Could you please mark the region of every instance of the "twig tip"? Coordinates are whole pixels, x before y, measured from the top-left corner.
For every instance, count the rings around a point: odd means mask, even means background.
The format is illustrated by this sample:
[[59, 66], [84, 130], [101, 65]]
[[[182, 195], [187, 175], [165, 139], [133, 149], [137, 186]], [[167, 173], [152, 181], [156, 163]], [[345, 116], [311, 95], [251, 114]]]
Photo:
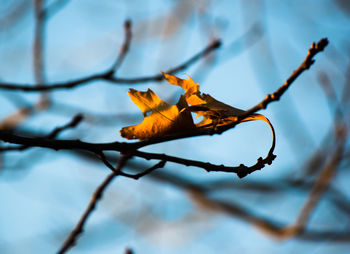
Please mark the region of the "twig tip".
[[328, 38], [324, 37], [326, 38], [322, 38], [317, 44], [316, 46], [321, 52], [329, 43], [329, 42]]
[[219, 39], [215, 39], [213, 42], [212, 46], [214, 49], [219, 48], [222, 44], [221, 40]]
[[126, 19], [124, 23], [124, 25], [125, 29], [129, 30], [130, 29], [132, 24], [131, 19]]

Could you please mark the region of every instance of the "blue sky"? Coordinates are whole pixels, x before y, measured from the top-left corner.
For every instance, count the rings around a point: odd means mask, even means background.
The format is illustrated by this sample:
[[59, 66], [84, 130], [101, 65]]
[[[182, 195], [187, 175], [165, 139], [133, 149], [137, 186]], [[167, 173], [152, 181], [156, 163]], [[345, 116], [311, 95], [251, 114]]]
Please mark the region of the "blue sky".
[[[222, 173], [207, 173], [202, 170], [168, 163], [162, 171], [190, 179], [200, 185], [216, 179], [232, 180], [232, 185], [253, 181], [276, 181], [301, 174], [306, 161], [322, 142], [332, 123], [332, 111], [329, 107], [318, 78], [321, 72], [326, 72], [339, 97], [346, 79], [344, 74], [349, 63], [349, 11], [338, 1], [212, 1], [208, 0], [194, 1], [97, 1], [70, 1], [47, 22], [45, 42], [45, 69], [48, 82], [63, 81], [102, 71], [113, 63], [123, 42], [123, 24], [126, 19], [132, 20], [133, 37], [130, 50], [117, 75], [123, 77], [134, 77], [157, 74], [181, 63], [207, 46], [212, 38], [220, 38], [224, 44], [213, 57], [213, 64], [208, 66], [208, 58], [177, 74], [183, 78], [190, 76], [201, 84], [201, 90], [230, 105], [244, 109], [250, 108], [279, 87], [304, 58], [311, 43], [325, 37], [331, 42], [326, 51], [317, 55], [315, 64], [297, 80], [279, 102], [272, 104], [262, 113], [270, 119], [276, 130], [277, 141], [275, 153], [277, 158], [272, 165], [241, 180], [234, 175]], [[238, 218], [205, 209], [193, 199], [188, 191], [147, 176], [138, 181], [122, 178], [115, 179], [86, 225], [85, 232], [70, 253], [122, 253], [128, 246], [138, 253], [345, 253], [350, 243], [335, 243], [331, 241], [313, 242], [296, 240], [278, 241]], [[57, 152], [40, 149], [34, 149], [19, 153], [12, 153], [1, 157], [0, 188], [0, 253], [54, 253], [74, 226], [87, 205], [93, 191], [110, 172], [103, 165], [66, 151]], [[41, 112], [23, 122], [18, 128], [43, 133], [67, 122], [78, 112], [83, 110], [91, 115], [77, 129], [65, 131], [59, 138], [79, 138], [92, 142], [124, 141], [118, 131], [124, 126], [137, 124], [142, 121], [142, 115], [127, 95], [128, 85], [119, 86], [100, 81], [70, 90], [55, 91], [50, 95], [55, 104], [46, 112]], [[228, 165], [253, 164], [257, 158], [267, 153], [271, 143], [271, 134], [267, 125], [260, 121], [245, 123], [220, 136], [195, 138], [170, 142], [149, 147], [143, 150], [168, 153], [177, 156]], [[32, 60], [32, 48], [34, 29], [33, 9], [30, 3], [16, 24], [0, 29], [0, 79], [9, 82], [34, 83]], [[285, 222], [293, 222], [306, 198], [306, 194], [294, 191], [267, 197], [262, 193], [235, 190], [213, 192], [212, 196], [224, 200], [231, 200], [263, 216], [271, 216]], [[317, 208], [310, 222], [310, 227], [343, 228], [349, 224], [349, 218], [343, 215], [334, 218], [337, 211], [324, 200]], [[162, 83], [150, 83], [131, 87], [140, 90], [152, 89], [160, 98], [175, 103], [182, 92], [179, 88]], [[0, 90], [0, 120], [15, 111], [13, 92]], [[333, 183], [346, 193], [350, 193], [347, 184], [348, 174], [343, 169]], [[0, 18], [5, 17], [19, 1], [8, 1], [0, 9]], [[22, 94], [26, 102], [33, 103], [38, 99], [38, 94]], [[152, 163], [134, 160], [145, 168]], [[73, 106], [66, 110], [61, 104]], [[109, 115], [107, 119], [95, 115]]]

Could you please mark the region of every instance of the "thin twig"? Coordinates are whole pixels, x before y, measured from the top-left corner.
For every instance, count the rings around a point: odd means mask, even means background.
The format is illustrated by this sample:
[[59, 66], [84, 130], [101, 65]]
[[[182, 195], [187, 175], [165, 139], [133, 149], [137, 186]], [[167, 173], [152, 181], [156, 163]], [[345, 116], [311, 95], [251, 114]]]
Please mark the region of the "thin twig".
[[[44, 7], [44, 0], [34, 0], [35, 22], [35, 29], [33, 47], [33, 59], [34, 75], [36, 84], [42, 84], [46, 83], [45, 70], [44, 56], [45, 38], [46, 19], [47, 15], [46, 11]], [[49, 104], [49, 97], [47, 93], [42, 93], [38, 102], [37, 103], [37, 109], [46, 109]]]
[[239, 119], [243, 119], [247, 116], [252, 114], [260, 110], [265, 109], [267, 108], [268, 104], [272, 103], [270, 102], [278, 101], [280, 98], [286, 91], [290, 86], [304, 71], [308, 70], [315, 61], [314, 59], [313, 59], [316, 54], [323, 51], [328, 44], [329, 42], [327, 38], [323, 38], [317, 43], [312, 43], [307, 55], [303, 62], [297, 69], [293, 71], [292, 75], [288, 78], [282, 86], [277, 89], [274, 93], [266, 95], [265, 99], [260, 102], [260, 103], [248, 110], [247, 110], [245, 114], [241, 116], [239, 116]]
[[[251, 169], [254, 171], [259, 169], [254, 169], [256, 166], [253, 168], [240, 165], [236, 167], [226, 166], [221, 164], [221, 165], [212, 164], [212, 163], [193, 160], [186, 159], [179, 157], [172, 156], [165, 154], [145, 152], [134, 150], [136, 151], [130, 151], [130, 153], [134, 156], [135, 156], [149, 160], [153, 159], [166, 161], [187, 166], [192, 166], [204, 169], [208, 172], [220, 172], [235, 173], [242, 177], [241, 174], [243, 175], [247, 170]], [[257, 164], [261, 165], [260, 159]]]
[[[99, 80], [103, 80], [118, 84], [141, 84], [147, 82], [161, 82], [164, 78], [162, 74], [135, 78], [123, 78], [115, 77], [111, 76], [111, 69], [106, 70], [106, 71], [81, 78], [74, 80], [68, 81], [49, 84], [36, 84], [36, 86], [28, 84], [20, 84], [1, 82], [0, 85], [0, 89], [19, 91], [31, 92], [52, 91], [59, 89], [69, 89], [74, 88], [78, 86], [86, 85], [93, 81]], [[216, 40], [209, 45], [203, 50], [198, 53], [183, 63], [176, 67], [170, 69], [165, 72], [169, 74], [173, 74], [185, 69], [209, 53], [218, 48], [221, 44], [220, 40]]]
[[125, 37], [124, 42], [120, 50], [119, 56], [118, 57], [115, 63], [112, 65], [111, 70], [111, 75], [112, 75], [117, 71], [124, 59], [126, 55], [129, 50], [130, 45], [132, 36], [131, 26], [132, 24], [130, 20], [126, 20], [124, 24], [124, 30], [125, 34], [124, 39]]
[[37, 84], [41, 84], [45, 83], [45, 79], [44, 74], [45, 73], [44, 66], [44, 58], [43, 54], [44, 48], [44, 43], [43, 38], [44, 40], [45, 24], [46, 13], [43, 7], [43, 0], [36, 0], [34, 1], [35, 19], [35, 33], [33, 47], [33, 63], [35, 80]]
[[48, 136], [47, 134], [47, 138], [52, 139], [56, 138], [58, 134], [65, 130], [69, 129], [70, 128], [75, 128], [84, 118], [85, 117], [81, 114], [76, 114], [71, 121], [65, 125], [64, 125], [60, 127], [55, 128]]
[[[83, 119], [83, 115], [81, 114], [76, 114], [78, 115], [74, 116], [72, 120], [66, 124], [60, 127], [57, 127], [47, 135], [46, 134], [45, 138], [50, 139], [55, 139], [58, 135], [59, 134], [65, 130], [69, 129], [70, 128], [75, 128]], [[9, 151], [23, 151], [33, 146], [27, 145], [20, 145], [22, 146], [11, 147], [13, 146], [7, 147], [0, 147], [0, 152]]]
[[103, 152], [102, 150], [101, 152], [97, 153], [97, 157], [113, 172], [115, 171], [115, 170], [114, 166], [110, 163]]
[[312, 188], [309, 196], [307, 200], [302, 208], [300, 213], [295, 223], [296, 232], [300, 232], [304, 230], [308, 221], [309, 221], [311, 215], [314, 210], [333, 179], [339, 165], [342, 159], [344, 147], [344, 142], [341, 141], [338, 145], [329, 161], [324, 167], [322, 171], [319, 175]]
[[319, 231], [311, 229], [300, 234], [291, 234], [289, 228], [282, 222], [274, 218], [270, 218], [265, 216], [260, 216], [239, 204], [232, 201], [228, 202], [209, 197], [203, 193], [195, 189], [190, 191], [191, 197], [201, 208], [211, 211], [220, 212], [236, 217], [241, 220], [246, 222], [266, 233], [279, 239], [287, 239], [291, 237], [296, 237], [297, 239], [309, 241], [321, 241], [328, 240], [326, 241], [347, 242], [350, 240], [350, 231], [348, 230], [341, 231], [329, 230], [321, 230]]
[[61, 254], [65, 253], [76, 244], [77, 239], [80, 234], [82, 234], [84, 226], [89, 216], [93, 211], [95, 208], [97, 203], [102, 197], [102, 195], [105, 190], [112, 181], [119, 173], [119, 172], [123, 167], [130, 157], [126, 155], [121, 157], [115, 170], [110, 174], [107, 177], [102, 183], [94, 192], [88, 205], [88, 206], [75, 227], [71, 232], [67, 238], [62, 245], [58, 253]]
[[153, 166], [147, 169], [142, 172], [135, 174], [129, 174], [124, 172], [120, 172], [120, 175], [126, 177], [131, 178], [135, 180], [137, 180], [144, 176], [149, 174], [157, 169], [162, 168], [165, 166], [166, 162], [166, 160], [162, 160]]
[[[290, 226], [288, 223], [264, 216], [260, 216], [256, 211], [250, 210], [235, 203], [233, 200], [227, 201], [218, 200], [211, 198], [212, 193], [218, 194], [218, 191], [225, 190], [240, 190], [251, 191], [262, 194], [280, 194], [286, 191], [292, 191], [299, 190], [305, 192], [309, 190], [313, 183], [305, 182], [295, 182], [290, 179], [284, 179], [269, 181], [256, 181], [252, 180], [241, 182], [241, 181], [234, 183], [230, 179], [224, 180], [212, 180], [198, 183], [180, 175], [169, 172], [160, 171], [149, 176], [154, 180], [164, 182], [179, 188], [190, 191], [191, 197], [204, 208], [217, 212], [223, 212], [230, 216], [237, 217], [264, 231], [277, 238], [286, 239], [287, 233], [291, 237], [290, 231], [282, 229]], [[315, 230], [307, 228], [300, 234], [294, 235], [295, 238], [306, 241], [320, 241], [325, 240], [345, 242], [350, 240], [350, 235], [348, 231], [340, 232], [334, 229], [322, 230]], [[333, 186], [329, 186], [327, 193], [331, 202], [343, 212], [348, 214], [350, 210], [350, 205], [346, 197]], [[97, 162], [96, 157], [83, 153], [84, 159], [93, 159], [94, 162]], [[141, 166], [140, 163], [130, 163], [129, 168], [137, 168]], [[111, 161], [115, 157], [109, 157]]]
[[328, 44], [328, 39], [325, 38], [320, 40], [317, 44], [313, 43], [310, 48], [306, 57], [303, 62], [291, 75], [274, 93], [266, 95], [265, 99], [241, 115], [237, 116], [237, 120], [225, 125], [218, 126], [214, 129], [199, 129], [162, 137], [158, 137], [137, 142], [133, 143], [130, 143], [133, 149], [139, 148], [150, 145], [169, 141], [186, 138], [207, 135], [221, 134], [226, 131], [233, 128], [237, 125], [242, 122], [242, 120], [262, 109], [266, 109], [269, 103], [276, 101], [278, 101], [294, 81], [306, 70], [310, 68], [315, 61], [313, 58], [316, 54], [322, 51]]
[[19, 108], [14, 112], [8, 115], [3, 119], [1, 119], [0, 124], [0, 130], [11, 130], [15, 128], [28, 118], [35, 110], [35, 106], [31, 105], [29, 106], [24, 106]]
[[[306, 227], [314, 210], [328, 188], [342, 160], [346, 141], [347, 130], [345, 128], [339, 131], [339, 136], [337, 137], [338, 143], [336, 148], [312, 187], [309, 196], [304, 205], [300, 210], [298, 217], [294, 223], [284, 226], [279, 222], [273, 221], [266, 218], [260, 217], [235, 204], [229, 203], [208, 198], [201, 189], [190, 189], [192, 198], [203, 208], [211, 210], [223, 211], [238, 217], [248, 222], [272, 236], [281, 239], [289, 239], [297, 236], [302, 239], [306, 237], [305, 239], [319, 237], [311, 231], [306, 231]], [[335, 240], [349, 240], [349, 236], [344, 238], [345, 234], [340, 234], [335, 236]]]
[[[34, 2], [35, 30], [33, 43], [32, 48], [33, 71], [36, 84], [37, 83], [45, 83], [44, 53], [44, 38], [45, 28], [46, 14], [43, 8], [44, 3], [43, 0], [35, 0]], [[20, 124], [32, 115], [33, 115], [39, 111], [47, 108], [48, 102], [48, 97], [43, 93], [40, 98], [37, 102], [30, 105], [27, 105], [30, 103], [25, 103], [26, 105], [20, 107], [13, 113], [4, 118], [0, 123], [0, 130], [9, 130], [14, 128]], [[14, 101], [15, 103], [19, 99], [23, 104], [23, 100], [21, 97], [17, 96]]]
[[185, 138], [206, 135], [220, 134], [228, 130], [233, 128], [243, 120], [257, 111], [266, 108], [268, 104], [279, 99], [299, 75], [310, 67], [314, 62], [313, 57], [324, 49], [328, 43], [328, 39], [321, 39], [317, 44], [313, 43], [304, 61], [292, 74], [283, 85], [272, 94], [267, 96], [264, 100], [249, 110], [241, 116], [237, 117], [237, 120], [226, 125], [218, 126], [214, 129], [202, 129], [156, 138], [154, 138], [138, 142], [130, 143], [113, 142], [113, 143], [96, 144], [88, 143], [77, 140], [54, 140], [39, 138], [30, 138], [22, 137], [6, 132], [0, 132], [0, 139], [7, 142], [25, 145], [43, 147], [49, 148], [57, 150], [62, 149], [80, 149], [89, 151], [95, 153], [101, 153], [101, 151], [111, 150], [115, 151], [132, 153], [130, 154], [147, 159], [156, 159], [169, 161], [185, 165], [203, 168], [209, 171], [215, 171], [232, 172], [237, 173], [239, 177], [243, 177], [252, 172], [260, 169], [267, 164], [271, 164], [274, 158], [273, 152], [274, 144], [265, 159], [259, 158], [255, 165], [248, 167], [242, 164], [237, 167], [228, 167], [221, 165], [217, 165], [179, 158], [162, 154], [140, 152], [135, 150], [150, 145]]

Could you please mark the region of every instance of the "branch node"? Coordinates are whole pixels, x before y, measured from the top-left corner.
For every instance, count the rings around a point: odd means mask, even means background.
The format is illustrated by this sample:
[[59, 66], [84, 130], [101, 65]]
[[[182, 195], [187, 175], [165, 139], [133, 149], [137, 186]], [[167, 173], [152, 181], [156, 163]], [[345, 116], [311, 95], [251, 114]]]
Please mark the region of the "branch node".
[[262, 156], [261, 158], [260, 156], [257, 160], [258, 165], [259, 164], [263, 162]]
[[221, 40], [220, 39], [216, 39], [213, 43], [212, 45], [213, 49], [219, 48], [222, 44]]
[[273, 154], [270, 155], [270, 157], [269, 155], [267, 159], [266, 157], [266, 163], [269, 165], [271, 165], [273, 161], [277, 156]]
[[242, 178], [248, 175], [248, 167], [243, 164], [240, 164], [238, 167], [237, 176], [240, 178]]

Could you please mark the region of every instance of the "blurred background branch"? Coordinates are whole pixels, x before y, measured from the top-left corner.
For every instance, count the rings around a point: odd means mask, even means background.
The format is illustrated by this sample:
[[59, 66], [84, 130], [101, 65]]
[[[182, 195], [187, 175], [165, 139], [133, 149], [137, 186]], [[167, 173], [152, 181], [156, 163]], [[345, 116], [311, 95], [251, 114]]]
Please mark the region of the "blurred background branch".
[[[71, 232], [71, 236], [62, 247], [64, 251], [71, 247], [79, 235], [79, 240], [71, 253], [214, 253], [256, 253], [256, 249], [271, 253], [346, 253], [350, 244], [350, 201], [348, 184], [350, 160], [348, 132], [349, 124], [350, 67], [349, 58], [349, 4], [345, 1], [327, 1], [317, 5], [300, 0], [290, 3], [271, 1], [225, 1], [197, 0], [155, 1], [113, 1], [22, 0], [4, 2], [0, 7], [0, 131], [26, 137], [42, 137], [46, 139], [83, 140], [89, 143], [123, 142], [118, 131], [123, 126], [134, 124], [142, 118], [127, 96], [127, 90], [137, 85], [141, 91], [150, 88], [174, 105], [181, 92], [163, 85], [162, 71], [190, 76], [201, 85], [202, 90], [233, 106], [248, 108], [276, 89], [304, 57], [310, 42], [327, 36], [331, 43], [308, 72], [302, 74], [279, 102], [271, 104], [266, 112], [275, 126], [277, 139], [275, 152], [277, 156], [272, 165], [241, 180], [224, 173], [203, 171], [165, 162], [163, 154], [172, 154], [175, 159], [191, 158], [201, 164], [211, 160], [216, 165], [252, 165], [271, 143], [270, 135], [257, 123], [236, 126], [234, 131], [211, 137], [198, 137], [143, 147], [142, 155], [156, 154], [160, 160], [157, 164], [134, 157], [127, 159], [120, 172], [114, 169], [121, 159], [120, 154], [109, 151], [88, 153], [81, 150], [59, 152], [22, 145], [9, 145], [0, 140], [0, 200], [2, 207], [0, 214], [0, 253], [54, 253]], [[115, 175], [123, 176], [111, 185]]]

